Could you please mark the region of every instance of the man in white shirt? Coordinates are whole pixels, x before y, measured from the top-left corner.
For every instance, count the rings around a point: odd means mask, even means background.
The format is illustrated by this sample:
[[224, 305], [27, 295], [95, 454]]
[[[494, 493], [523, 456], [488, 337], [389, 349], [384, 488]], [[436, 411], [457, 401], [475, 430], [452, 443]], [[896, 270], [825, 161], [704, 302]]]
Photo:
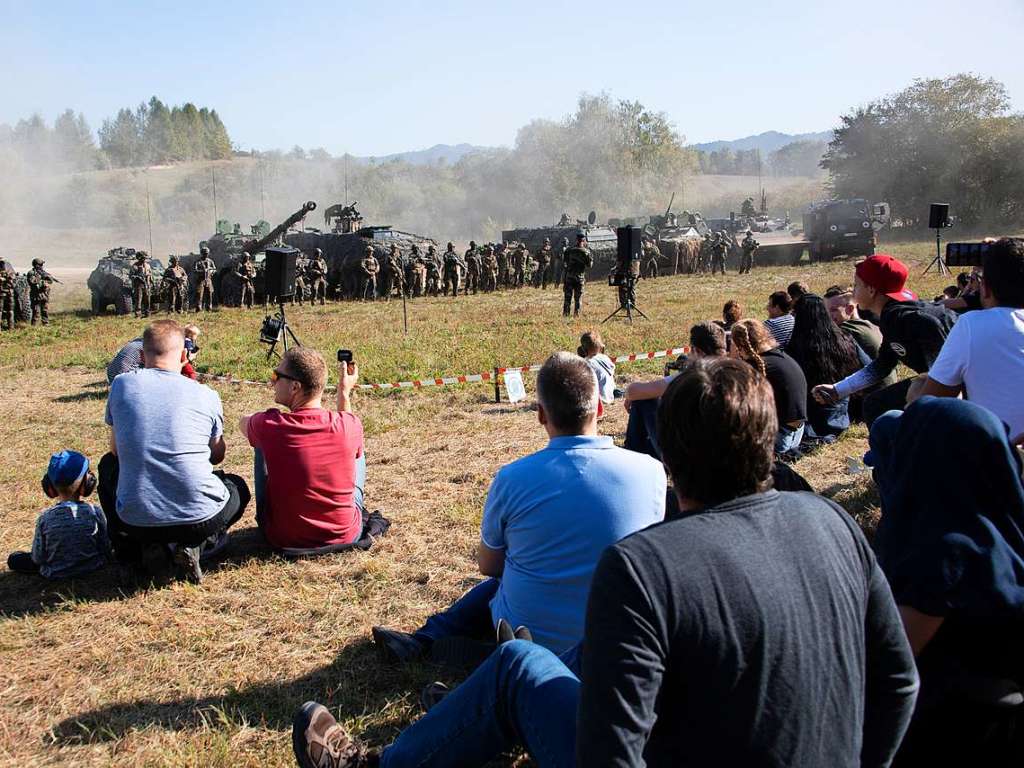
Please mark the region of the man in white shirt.
[[982, 309], [964, 313], [951, 331], [928, 375], [920, 394], [955, 397], [963, 392], [964, 397], [990, 410], [1009, 426], [1011, 437], [1024, 434], [1024, 400], [1021, 396], [1021, 387], [1024, 382], [1024, 239], [1004, 238], [992, 244], [983, 258], [980, 293]]

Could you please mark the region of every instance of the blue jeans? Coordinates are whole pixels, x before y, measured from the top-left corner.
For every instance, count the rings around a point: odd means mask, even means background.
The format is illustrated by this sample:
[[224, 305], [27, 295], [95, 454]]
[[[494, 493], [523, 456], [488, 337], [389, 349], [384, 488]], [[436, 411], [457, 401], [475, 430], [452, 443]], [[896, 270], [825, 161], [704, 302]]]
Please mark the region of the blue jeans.
[[494, 626], [489, 605], [500, 585], [500, 580], [495, 578], [487, 578], [470, 589], [444, 611], [430, 616], [422, 628], [414, 634], [417, 638], [428, 643], [447, 637], [456, 636], [490, 640], [494, 640]]
[[802, 423], [798, 428], [794, 429], [784, 425], [780, 425], [775, 441], [774, 451], [777, 453], [785, 453], [790, 450], [799, 447], [804, 434], [805, 424]]
[[661, 457], [660, 447], [657, 441], [657, 410], [660, 398], [631, 401], [624, 443], [626, 449], [645, 454], [660, 461]]
[[576, 718], [580, 681], [553, 653], [533, 643], [517, 640], [502, 645], [468, 678], [425, 715], [402, 732], [393, 744], [383, 751], [380, 764], [384, 768], [408, 766], [482, 766], [498, 755], [522, 744], [540, 768], [557, 768], [573, 766], [575, 762]]
[[[257, 524], [261, 523], [266, 495], [267, 470], [265, 461], [261, 450], [257, 448], [254, 451], [254, 495], [256, 506]], [[362, 455], [355, 460], [356, 473], [353, 499], [360, 512], [364, 511], [364, 491], [366, 476], [365, 449]]]

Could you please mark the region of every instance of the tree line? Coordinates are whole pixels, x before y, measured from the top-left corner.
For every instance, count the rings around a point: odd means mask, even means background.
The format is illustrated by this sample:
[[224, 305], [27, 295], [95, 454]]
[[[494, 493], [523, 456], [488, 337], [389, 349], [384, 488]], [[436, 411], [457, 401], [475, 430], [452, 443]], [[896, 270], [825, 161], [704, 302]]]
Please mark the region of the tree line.
[[230, 158], [232, 153], [231, 139], [216, 110], [191, 104], [169, 107], [155, 96], [134, 108], [123, 108], [113, 117], [104, 120], [95, 137], [83, 114], [68, 109], [56, 118], [51, 128], [39, 114], [18, 121], [14, 126], [0, 125], [0, 154], [5, 155], [9, 166], [18, 161], [27, 170], [61, 172], [70, 172], [118, 167], [134, 167], [171, 162]]

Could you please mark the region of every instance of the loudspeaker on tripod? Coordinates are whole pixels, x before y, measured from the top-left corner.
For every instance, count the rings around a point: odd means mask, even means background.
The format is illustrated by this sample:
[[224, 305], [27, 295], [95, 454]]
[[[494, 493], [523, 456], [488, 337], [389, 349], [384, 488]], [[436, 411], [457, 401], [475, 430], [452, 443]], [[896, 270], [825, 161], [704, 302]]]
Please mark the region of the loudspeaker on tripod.
[[267, 248], [265, 252], [264, 273], [264, 294], [282, 300], [295, 294], [296, 267], [299, 250], [292, 247], [285, 246]]
[[623, 226], [616, 229], [617, 239], [617, 259], [620, 264], [627, 263], [633, 260], [638, 260], [641, 258], [642, 246], [641, 229], [635, 226]]
[[930, 204], [929, 219], [929, 228], [936, 229], [944, 228], [949, 226], [949, 204], [938, 204], [934, 203]]

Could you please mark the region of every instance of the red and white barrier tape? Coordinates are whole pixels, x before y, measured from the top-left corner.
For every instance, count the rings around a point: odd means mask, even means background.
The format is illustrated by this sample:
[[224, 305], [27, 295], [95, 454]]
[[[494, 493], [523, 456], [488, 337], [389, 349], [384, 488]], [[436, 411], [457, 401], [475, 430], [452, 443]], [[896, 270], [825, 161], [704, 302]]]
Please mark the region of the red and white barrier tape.
[[[484, 373], [385, 383], [370, 383], [357, 385], [359, 389], [368, 389], [383, 390], [464, 384], [495, 381], [495, 372], [484, 372]], [[622, 355], [611, 358], [614, 363], [631, 362], [673, 356], [689, 352], [689, 347], [678, 347], [673, 349]], [[269, 382], [241, 379], [228, 376], [200, 373], [196, 375], [199, 380], [249, 385], [266, 386]], [[541, 364], [518, 367], [500, 367], [495, 370], [498, 375], [508, 372], [535, 372], [540, 370]], [[328, 390], [335, 389], [328, 386]]]

